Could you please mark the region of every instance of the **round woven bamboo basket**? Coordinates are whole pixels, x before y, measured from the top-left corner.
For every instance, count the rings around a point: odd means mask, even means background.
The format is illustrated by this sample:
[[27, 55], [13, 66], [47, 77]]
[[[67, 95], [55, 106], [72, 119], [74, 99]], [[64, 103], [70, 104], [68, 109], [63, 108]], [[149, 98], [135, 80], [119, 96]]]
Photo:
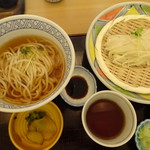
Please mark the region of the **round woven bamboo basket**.
[[101, 69], [108, 78], [117, 85], [124, 89], [128, 90], [133, 92], [146, 94], [150, 93], [150, 66], [145, 67], [139, 66], [137, 66], [125, 67], [114, 64], [110, 58], [108, 56], [108, 52], [106, 49], [105, 44], [107, 40], [110, 35], [122, 34], [126, 34], [128, 35], [134, 32], [139, 28], [148, 29], [150, 29], [150, 16], [142, 15], [130, 15], [126, 16], [122, 16], [115, 19], [106, 24], [100, 32], [97, 38], [95, 47], [96, 47], [95, 51], [98, 64]]

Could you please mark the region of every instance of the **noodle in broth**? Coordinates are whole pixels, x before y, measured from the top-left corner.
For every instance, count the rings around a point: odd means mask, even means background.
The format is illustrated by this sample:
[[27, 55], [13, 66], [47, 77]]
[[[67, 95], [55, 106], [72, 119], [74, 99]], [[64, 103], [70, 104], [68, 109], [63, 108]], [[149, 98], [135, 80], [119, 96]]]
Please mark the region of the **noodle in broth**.
[[1, 49], [3, 51], [0, 55], [0, 97], [6, 101], [11, 103], [21, 105], [26, 104], [30, 104], [40, 100], [48, 95], [54, 91], [61, 81], [62, 77], [64, 73], [64, 63], [65, 63], [63, 55], [59, 48], [52, 42], [46, 39], [38, 37], [34, 37], [30, 36], [31, 37], [22, 37], [14, 40], [4, 45]]

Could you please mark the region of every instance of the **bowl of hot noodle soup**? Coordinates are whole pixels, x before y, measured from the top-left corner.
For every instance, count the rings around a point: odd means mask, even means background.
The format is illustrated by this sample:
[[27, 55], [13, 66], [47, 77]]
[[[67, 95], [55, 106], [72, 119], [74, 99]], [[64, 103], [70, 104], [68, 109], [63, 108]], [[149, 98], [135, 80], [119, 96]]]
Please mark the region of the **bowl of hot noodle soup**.
[[20, 112], [29, 110], [37, 108], [51, 101], [58, 96], [70, 80], [73, 70], [74, 70], [75, 58], [74, 48], [70, 39], [66, 32], [59, 26], [55, 23], [45, 18], [33, 15], [14, 15], [16, 16], [7, 17], [0, 20], [0, 39], [1, 43], [0, 48], [0, 111], [7, 112]]

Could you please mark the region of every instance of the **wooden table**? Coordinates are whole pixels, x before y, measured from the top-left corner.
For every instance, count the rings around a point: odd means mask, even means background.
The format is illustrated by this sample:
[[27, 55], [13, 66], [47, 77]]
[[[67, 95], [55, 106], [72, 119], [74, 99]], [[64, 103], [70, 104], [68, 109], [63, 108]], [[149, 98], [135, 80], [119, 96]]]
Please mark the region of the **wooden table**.
[[[118, 3], [122, 2], [126, 2], [131, 1], [131, 0], [62, 0], [61, 2], [55, 3], [50, 3], [45, 0], [25, 0], [25, 14], [32, 14], [41, 16], [49, 19], [55, 22], [59, 25], [70, 35], [77, 35], [86, 34], [90, 25], [92, 21], [100, 12], [109, 7]], [[149, 0], [144, 0], [144, 3], [145, 2], [149, 2]]]

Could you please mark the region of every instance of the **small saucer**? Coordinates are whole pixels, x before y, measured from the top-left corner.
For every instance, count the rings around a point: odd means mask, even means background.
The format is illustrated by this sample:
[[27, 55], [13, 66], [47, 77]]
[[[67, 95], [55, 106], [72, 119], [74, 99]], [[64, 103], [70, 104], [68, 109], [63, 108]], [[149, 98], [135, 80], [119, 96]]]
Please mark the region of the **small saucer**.
[[97, 90], [97, 86], [96, 81], [92, 73], [90, 72], [85, 68], [81, 66], [75, 66], [75, 68], [72, 77], [69, 82], [67, 86], [65, 88], [60, 95], [64, 100], [67, 103], [72, 106], [77, 106], [75, 107], [83, 106], [84, 104], [90, 96], [94, 94]]

